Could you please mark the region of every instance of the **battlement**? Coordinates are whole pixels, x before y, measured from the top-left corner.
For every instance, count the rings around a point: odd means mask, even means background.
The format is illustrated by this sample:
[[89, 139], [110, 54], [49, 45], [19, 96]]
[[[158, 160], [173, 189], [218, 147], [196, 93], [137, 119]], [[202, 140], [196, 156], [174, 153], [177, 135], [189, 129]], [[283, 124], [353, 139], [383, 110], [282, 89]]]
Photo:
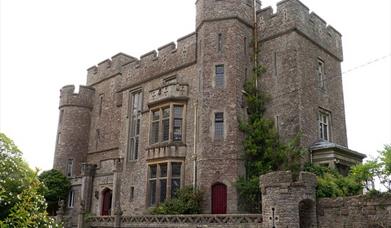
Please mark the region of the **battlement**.
[[275, 14], [270, 6], [262, 9], [257, 13], [258, 19], [258, 24], [260, 32], [260, 40], [267, 40], [291, 30], [295, 30], [323, 48], [342, 62], [343, 59], [341, 34], [315, 13], [314, 12], [310, 12], [308, 7], [298, 0], [284, 0], [277, 3], [277, 10]]
[[171, 72], [176, 69], [194, 64], [196, 61], [196, 33], [192, 33], [177, 40], [177, 45], [173, 42], [167, 44], [159, 48], [158, 51], [154, 50], [142, 55], [139, 60], [136, 59], [123, 65], [123, 76], [120, 91], [124, 90], [151, 78]]
[[[214, 1], [206, 0], [197, 0], [196, 3], [197, 10], [196, 19], [196, 25], [197, 31], [201, 27], [204, 22], [210, 21], [214, 21], [224, 19], [237, 19], [251, 27], [253, 27], [253, 0], [223, 0], [217, 1], [219, 0]], [[256, 8], [260, 10], [261, 3], [260, 1], [256, 1]]]
[[79, 89], [79, 93], [75, 93], [75, 86], [73, 85], [68, 85], [63, 87], [60, 91], [60, 103], [59, 108], [61, 108], [65, 106], [72, 106], [83, 107], [87, 108], [92, 109], [93, 105], [93, 99], [95, 91], [95, 89], [91, 87], [84, 86], [80, 86]]
[[299, 187], [300, 186], [312, 188], [315, 188], [317, 182], [316, 177], [314, 174], [307, 172], [300, 172], [298, 177], [296, 179], [295, 177], [291, 171], [277, 171], [279, 172], [274, 172], [263, 175], [260, 178], [260, 182], [263, 193], [267, 188], [286, 188], [295, 186]]
[[110, 77], [114, 76], [120, 73], [123, 65], [137, 60], [137, 59], [133, 57], [123, 53], [119, 53], [111, 57], [111, 59], [107, 59], [97, 64], [97, 66], [93, 66], [87, 69], [87, 86], [90, 86]]

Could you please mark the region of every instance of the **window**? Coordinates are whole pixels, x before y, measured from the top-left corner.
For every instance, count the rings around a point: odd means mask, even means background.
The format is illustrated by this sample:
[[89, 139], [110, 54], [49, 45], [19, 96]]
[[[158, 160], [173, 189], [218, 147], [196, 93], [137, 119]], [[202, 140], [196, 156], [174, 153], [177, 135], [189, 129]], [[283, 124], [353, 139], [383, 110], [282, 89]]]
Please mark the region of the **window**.
[[149, 179], [149, 199], [150, 205], [152, 205], [156, 204], [156, 194], [157, 188], [156, 184], [157, 178], [157, 165], [150, 165], [149, 168], [149, 174], [150, 172]]
[[214, 134], [216, 139], [220, 139], [223, 138], [224, 134], [224, 113], [222, 112], [219, 112], [215, 113], [215, 130]]
[[69, 191], [68, 198], [67, 207], [69, 208], [73, 208], [74, 206], [75, 196], [75, 192], [73, 191]]
[[273, 70], [274, 76], [275, 77], [279, 76], [278, 75], [277, 60], [277, 52], [273, 52], [273, 66], [274, 72]]
[[320, 112], [319, 115], [319, 135], [320, 139], [322, 139], [328, 141], [330, 140], [330, 116], [328, 113], [324, 112]]
[[177, 191], [180, 189], [180, 185], [181, 169], [181, 163], [175, 162], [176, 163], [171, 163], [172, 176], [171, 179], [171, 195], [172, 197], [176, 195]]
[[72, 177], [73, 175], [73, 159], [68, 159], [66, 170], [66, 173], [67, 177]]
[[148, 197], [149, 201], [149, 206], [152, 206], [159, 202], [164, 202], [168, 198], [175, 196], [176, 192], [180, 189], [181, 185], [182, 162], [168, 162], [166, 163], [162, 163], [149, 165], [149, 179], [148, 183], [149, 187]]
[[130, 189], [130, 201], [133, 201], [134, 197], [134, 187], [133, 185]]
[[160, 114], [160, 110], [159, 110], [152, 112], [152, 118], [151, 135], [150, 140], [151, 144], [153, 144], [159, 142], [159, 130]]
[[169, 105], [171, 106], [166, 106], [152, 111], [151, 118], [150, 140], [150, 144], [153, 144], [163, 142], [181, 142], [183, 139], [183, 106], [179, 105]]
[[162, 141], [164, 142], [169, 140], [170, 121], [170, 107], [167, 107], [162, 110], [163, 115], [162, 116]]
[[218, 88], [224, 88], [224, 65], [216, 65], [215, 68], [215, 87]]
[[222, 39], [222, 35], [220, 32], [218, 35], [218, 52], [222, 52], [222, 41], [223, 43]]
[[103, 105], [103, 94], [99, 95], [99, 116], [101, 116]]
[[129, 140], [128, 159], [131, 160], [137, 160], [138, 158], [139, 144], [140, 126], [141, 122], [142, 100], [142, 95], [141, 91], [138, 91], [131, 94], [130, 115], [130, 125]]
[[59, 123], [62, 123], [64, 112], [64, 110], [61, 110], [60, 112]]
[[57, 137], [57, 144], [59, 145], [61, 142], [61, 132], [58, 132]]
[[244, 42], [243, 40], [244, 45], [243, 43], [244, 47], [244, 54], [247, 55], [247, 37], [244, 37]]
[[182, 141], [182, 132], [183, 114], [183, 107], [181, 106], [174, 106], [174, 114], [173, 131], [173, 141]]
[[319, 82], [319, 86], [321, 89], [325, 89], [325, 79], [324, 62], [322, 60], [318, 59], [317, 68], [317, 74]]

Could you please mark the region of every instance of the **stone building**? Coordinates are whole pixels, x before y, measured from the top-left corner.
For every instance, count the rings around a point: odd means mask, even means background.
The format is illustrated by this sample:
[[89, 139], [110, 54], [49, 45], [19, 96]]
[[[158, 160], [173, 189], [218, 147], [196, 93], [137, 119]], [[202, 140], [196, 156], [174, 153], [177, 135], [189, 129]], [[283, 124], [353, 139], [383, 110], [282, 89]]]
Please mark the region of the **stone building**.
[[238, 213], [237, 191], [234, 186], [236, 180], [245, 174], [241, 156], [243, 135], [238, 128], [238, 119], [244, 117], [243, 86], [246, 78], [251, 74], [255, 23], [260, 51], [258, 57], [267, 70], [260, 83], [263, 89], [270, 94], [271, 100], [266, 113], [274, 121], [281, 139], [289, 139], [301, 133], [301, 145], [309, 149], [308, 161], [335, 167], [344, 172], [352, 165], [361, 162], [366, 155], [347, 149], [347, 141], [341, 71], [342, 51], [341, 34], [297, 0], [285, 0], [278, 3], [276, 13], [269, 7], [261, 9], [260, 2], [254, 8], [252, 0], [196, 0], [196, 25], [195, 32], [163, 46], [138, 58], [120, 53], [88, 69], [86, 86], [81, 86], [77, 94], [73, 85], [61, 88], [59, 124], [54, 162], [54, 168], [62, 172], [72, 180], [72, 189], [68, 198], [66, 213], [75, 219], [81, 210], [97, 215], [109, 215], [121, 209], [124, 215], [139, 215], [147, 213], [149, 208], [173, 196], [179, 188], [190, 185], [198, 187], [204, 191], [203, 213]]

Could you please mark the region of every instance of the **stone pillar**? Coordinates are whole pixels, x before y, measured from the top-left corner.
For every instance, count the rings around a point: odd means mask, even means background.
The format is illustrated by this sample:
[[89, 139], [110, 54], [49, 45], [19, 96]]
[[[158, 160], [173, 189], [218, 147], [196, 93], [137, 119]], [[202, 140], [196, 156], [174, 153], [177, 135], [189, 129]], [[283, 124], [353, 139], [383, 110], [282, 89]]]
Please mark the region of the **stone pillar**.
[[114, 161], [113, 178], [113, 191], [112, 202], [113, 206], [112, 206], [114, 213], [114, 219], [115, 227], [121, 227], [121, 220], [122, 212], [120, 204], [121, 183], [121, 178], [122, 168], [123, 164], [121, 159], [117, 159]]
[[95, 174], [96, 165], [83, 163], [82, 166], [82, 175], [81, 198], [79, 207], [80, 207], [78, 219], [78, 227], [81, 228], [85, 227], [85, 214], [89, 212], [91, 207], [92, 194], [93, 186], [93, 178]]
[[262, 195], [262, 205], [263, 225], [265, 228], [286, 227], [293, 228], [306, 227], [317, 227], [316, 208], [316, 177], [314, 174], [305, 172], [300, 172], [298, 180], [294, 180], [292, 173], [289, 171], [280, 171], [278, 172], [273, 172], [260, 177], [260, 183]]

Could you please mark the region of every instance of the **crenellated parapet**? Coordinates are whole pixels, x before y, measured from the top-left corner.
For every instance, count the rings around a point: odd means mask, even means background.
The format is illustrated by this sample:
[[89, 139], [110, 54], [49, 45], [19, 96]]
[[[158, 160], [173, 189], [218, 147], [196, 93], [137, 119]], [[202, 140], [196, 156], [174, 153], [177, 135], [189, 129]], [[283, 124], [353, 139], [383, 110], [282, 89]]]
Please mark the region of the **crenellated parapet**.
[[123, 65], [137, 60], [133, 57], [123, 53], [119, 53], [111, 57], [111, 59], [107, 59], [101, 62], [97, 65], [91, 67], [87, 69], [87, 86], [91, 86], [102, 81], [111, 77], [113, 77], [120, 74]]
[[[196, 19], [196, 28], [197, 30], [201, 27], [203, 23], [208, 22], [229, 19], [236, 19], [246, 24], [250, 27], [253, 27], [253, 12], [254, 12], [253, 8], [254, 0], [218, 0], [214, 1], [206, 0], [197, 0], [196, 3], [197, 10]], [[261, 5], [260, 1], [257, 1], [256, 7], [259, 9]]]
[[119, 90], [122, 91], [159, 76], [170, 73], [178, 69], [186, 67], [196, 63], [196, 33], [192, 33], [177, 40], [177, 46], [173, 42], [158, 48], [158, 52], [154, 50], [141, 56], [139, 60], [132, 61], [124, 65], [122, 71], [122, 82]]
[[93, 107], [93, 101], [95, 90], [94, 88], [85, 86], [80, 86], [79, 88], [79, 92], [75, 94], [75, 86], [73, 85], [68, 85], [63, 87], [60, 91], [60, 103], [59, 108], [61, 109], [62, 107], [69, 106], [73, 106], [82, 107], [90, 109], [94, 108]]
[[298, 0], [285, 0], [278, 2], [276, 14], [273, 10], [270, 6], [257, 12], [260, 40], [263, 41], [270, 39], [287, 32], [294, 30], [303, 35], [327, 51], [341, 61], [343, 60], [341, 34], [331, 26], [326, 23], [323, 19], [313, 12], [309, 13], [309, 8]]

